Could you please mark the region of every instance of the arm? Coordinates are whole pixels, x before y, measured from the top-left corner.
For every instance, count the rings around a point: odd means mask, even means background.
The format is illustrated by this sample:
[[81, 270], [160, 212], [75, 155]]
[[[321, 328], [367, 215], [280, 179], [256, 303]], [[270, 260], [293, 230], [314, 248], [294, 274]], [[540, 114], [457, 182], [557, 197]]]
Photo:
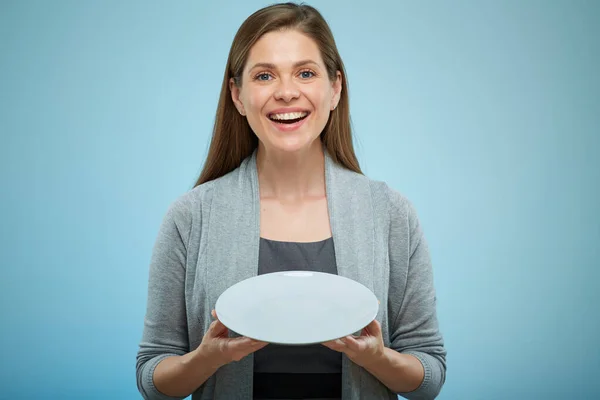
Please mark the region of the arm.
[[401, 393], [411, 392], [417, 389], [421, 384], [424, 378], [424, 369], [419, 359], [409, 354], [403, 354], [384, 346], [383, 353], [372, 363], [363, 367], [396, 394]]
[[200, 386], [215, 371], [197, 351], [189, 352], [185, 299], [186, 247], [192, 223], [189, 203], [183, 198], [173, 203], [163, 219], [153, 251], [149, 271], [147, 307], [142, 338], [137, 356], [136, 371], [138, 389], [145, 400], [161, 400], [186, 397]]
[[154, 384], [156, 389], [161, 393], [172, 398], [185, 398], [191, 394], [215, 373], [218, 368], [216, 365], [212, 366], [207, 357], [197, 350], [196, 350], [182, 356], [172, 356], [165, 358], [157, 364], [154, 373]]
[[334, 350], [343, 352], [355, 363], [364, 368], [382, 383], [395, 393], [409, 392], [416, 390], [424, 379], [424, 369], [418, 358], [408, 354], [402, 354], [385, 346], [379, 321], [375, 320], [362, 330], [360, 337], [355, 337], [351, 335], [333, 341], [325, 342], [324, 345]]
[[[400, 373], [397, 379], [413, 386], [419, 381], [419, 385], [412, 390], [399, 390], [398, 394], [408, 399], [433, 399], [438, 395], [445, 381], [446, 367], [446, 353], [442, 336], [439, 331], [436, 310], [436, 298], [433, 280], [432, 266], [429, 251], [414, 207], [397, 193], [391, 193], [391, 202], [393, 209], [390, 231], [390, 309], [397, 310], [396, 315], [390, 315], [390, 348], [399, 353], [393, 356], [388, 350], [389, 360], [382, 365], [396, 365]], [[419, 360], [423, 373], [422, 378], [414, 360]], [[399, 271], [406, 271], [406, 277], [397, 276]], [[408, 262], [408, 269], [400, 268]]]
[[393, 207], [390, 231], [390, 262], [389, 315], [390, 347], [385, 347], [380, 324], [376, 319], [363, 329], [359, 337], [350, 336], [323, 343], [326, 347], [345, 353], [351, 361], [364, 368], [392, 391], [408, 399], [432, 399], [437, 396], [445, 380], [445, 352], [442, 339], [437, 326], [432, 271], [427, 248], [414, 211], [410, 205], [398, 195], [392, 202]]

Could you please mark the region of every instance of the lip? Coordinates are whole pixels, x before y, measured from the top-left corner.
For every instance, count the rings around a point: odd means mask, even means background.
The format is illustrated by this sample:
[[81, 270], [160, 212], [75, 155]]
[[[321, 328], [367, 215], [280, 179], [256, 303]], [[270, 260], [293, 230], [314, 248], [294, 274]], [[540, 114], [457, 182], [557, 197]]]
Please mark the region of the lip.
[[310, 113], [310, 111], [306, 109], [299, 107], [290, 107], [286, 108], [279, 108], [271, 111], [267, 113], [267, 117], [268, 117], [273, 114], [289, 113], [294, 112], [306, 112]]
[[[281, 132], [291, 132], [296, 130], [300, 128], [310, 117], [312, 113], [308, 110], [304, 108], [298, 107], [287, 107], [285, 108], [279, 108], [271, 111], [266, 114], [267, 118], [274, 127]], [[293, 112], [307, 112], [308, 114], [306, 117], [296, 123], [290, 124], [276, 123], [268, 117], [273, 114], [287, 113], [291, 113]]]

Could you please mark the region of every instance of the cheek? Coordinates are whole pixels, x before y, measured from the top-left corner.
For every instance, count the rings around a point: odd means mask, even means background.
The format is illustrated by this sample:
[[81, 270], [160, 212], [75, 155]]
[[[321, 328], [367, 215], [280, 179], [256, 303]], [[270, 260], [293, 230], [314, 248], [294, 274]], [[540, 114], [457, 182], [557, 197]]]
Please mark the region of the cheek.
[[264, 89], [256, 89], [247, 92], [245, 98], [244, 98], [246, 106], [248, 110], [254, 113], [260, 112], [264, 107], [271, 95], [269, 91]]
[[330, 107], [332, 96], [332, 92], [328, 86], [323, 86], [314, 89], [307, 95], [314, 107], [318, 109], [319, 112], [326, 112], [330, 111]]

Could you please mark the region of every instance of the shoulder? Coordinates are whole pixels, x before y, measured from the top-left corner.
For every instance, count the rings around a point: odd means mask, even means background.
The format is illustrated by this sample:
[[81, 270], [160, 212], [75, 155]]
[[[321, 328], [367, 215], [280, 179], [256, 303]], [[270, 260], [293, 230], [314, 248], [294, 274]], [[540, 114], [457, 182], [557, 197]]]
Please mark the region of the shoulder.
[[[372, 207], [375, 219], [381, 223], [388, 223], [394, 225], [414, 226], [417, 222], [417, 215], [416, 210], [412, 202], [402, 193], [396, 189], [392, 188], [389, 184], [383, 181], [373, 179], [367, 176], [336, 165], [334, 169], [336, 176], [336, 181], [342, 190], [346, 191], [348, 196], [354, 196], [356, 201], [362, 202], [369, 201]], [[369, 196], [371, 198], [366, 200], [365, 196]]]
[[403, 193], [391, 187], [387, 183], [369, 179], [371, 190], [374, 216], [386, 229], [388, 241], [392, 244], [394, 255], [403, 250], [407, 254], [412, 255], [421, 242], [426, 246], [423, 236], [423, 232], [417, 211], [412, 201], [407, 198]]
[[392, 187], [387, 183], [383, 181], [375, 180], [365, 177], [366, 181], [369, 185], [373, 204], [374, 212], [384, 213], [389, 216], [391, 223], [402, 223], [409, 224], [414, 223], [417, 215], [415, 207], [412, 201], [405, 196], [402, 192]]
[[229, 197], [234, 196], [235, 192], [243, 188], [248, 178], [251, 174], [249, 170], [251, 167], [252, 155], [243, 160], [238, 167], [226, 174], [214, 180], [201, 184], [182, 194], [178, 197], [170, 204], [168, 212], [178, 216], [190, 218], [196, 214], [200, 213], [210, 205], [215, 197], [219, 193], [223, 193]]
[[202, 211], [211, 200], [214, 187], [214, 180], [195, 187], [181, 194], [172, 201], [168, 206], [164, 219], [173, 223], [181, 230], [189, 230], [195, 220], [200, 220], [202, 215]]

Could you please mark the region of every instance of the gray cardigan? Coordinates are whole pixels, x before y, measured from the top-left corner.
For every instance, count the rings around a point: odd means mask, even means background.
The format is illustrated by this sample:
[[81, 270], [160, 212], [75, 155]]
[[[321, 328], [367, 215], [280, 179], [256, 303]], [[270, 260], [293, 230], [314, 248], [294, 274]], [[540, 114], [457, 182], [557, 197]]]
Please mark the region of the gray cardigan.
[[[260, 204], [255, 152], [234, 171], [216, 180], [203, 184], [184, 194], [171, 204], [161, 225], [153, 251], [150, 265], [146, 316], [136, 364], [137, 385], [144, 399], [173, 399], [158, 392], [153, 383], [153, 372], [158, 363], [168, 356], [184, 354], [198, 347], [212, 319], [210, 313], [221, 293], [237, 282], [257, 275], [260, 231]], [[436, 300], [430, 256], [414, 208], [406, 198], [383, 183], [353, 172], [334, 162], [326, 151], [325, 158], [325, 172], [329, 214], [339, 275], [358, 281], [373, 291], [382, 304], [376, 318], [381, 323], [385, 345], [400, 352], [415, 355], [424, 366], [425, 377], [420, 387], [412, 393], [398, 393], [407, 399], [434, 399], [445, 381], [446, 353], [436, 317]], [[252, 398], [253, 359], [253, 355], [219, 368], [193, 395], [193, 400], [248, 400]], [[342, 374], [342, 394], [344, 400], [375, 399], [396, 399], [396, 395], [367, 371], [353, 363], [344, 354]]]

